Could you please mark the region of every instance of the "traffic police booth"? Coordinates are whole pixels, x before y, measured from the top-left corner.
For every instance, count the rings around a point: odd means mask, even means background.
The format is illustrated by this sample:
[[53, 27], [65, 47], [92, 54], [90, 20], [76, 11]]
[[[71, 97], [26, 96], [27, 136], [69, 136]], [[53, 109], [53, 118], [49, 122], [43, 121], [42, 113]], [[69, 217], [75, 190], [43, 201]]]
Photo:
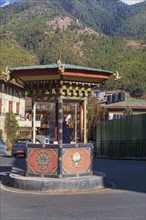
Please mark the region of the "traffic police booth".
[[[93, 175], [93, 147], [92, 143], [88, 143], [88, 122], [87, 118], [88, 112], [88, 98], [92, 93], [94, 87], [107, 80], [114, 72], [81, 66], [67, 64], [63, 64], [60, 60], [55, 64], [34, 66], [18, 67], [9, 69], [11, 78], [13, 77], [20, 84], [24, 87], [25, 96], [32, 98], [33, 126], [32, 125], [33, 133], [33, 142], [27, 145], [26, 167], [25, 176], [28, 177], [39, 177], [60, 178], [77, 177]], [[55, 140], [54, 144], [35, 144], [36, 134], [35, 124], [36, 112], [36, 102], [40, 102], [54, 102], [56, 115], [55, 118]], [[63, 107], [64, 103], [78, 103], [79, 109], [79, 119], [80, 123], [79, 128], [79, 140], [75, 139], [75, 143], [63, 143], [63, 116], [64, 118]]]

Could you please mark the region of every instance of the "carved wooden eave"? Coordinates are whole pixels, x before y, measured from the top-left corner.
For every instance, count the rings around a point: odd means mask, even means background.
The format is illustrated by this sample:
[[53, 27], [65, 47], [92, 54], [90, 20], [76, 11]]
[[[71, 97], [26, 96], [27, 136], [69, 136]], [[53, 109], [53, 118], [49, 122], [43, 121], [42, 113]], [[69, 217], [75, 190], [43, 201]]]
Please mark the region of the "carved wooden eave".
[[33, 82], [26, 82], [25, 89], [26, 87], [26, 96], [31, 97], [37, 98], [35, 99], [41, 100], [43, 99], [44, 101], [50, 99], [56, 99], [60, 97], [61, 96], [69, 98], [78, 98], [87, 97], [91, 95], [92, 93], [92, 87], [96, 85], [93, 82], [91, 85], [91, 83], [64, 81], [35, 81]]
[[25, 92], [27, 96], [38, 99], [42, 100], [55, 99], [61, 96], [71, 98], [69, 97], [75, 98], [79, 98], [88, 97], [92, 92], [92, 87], [107, 80], [114, 72], [87, 67], [72, 65], [59, 63], [59, 64], [44, 65], [36, 66], [20, 67], [9, 69], [11, 77], [15, 78], [17, 82], [24, 87]]

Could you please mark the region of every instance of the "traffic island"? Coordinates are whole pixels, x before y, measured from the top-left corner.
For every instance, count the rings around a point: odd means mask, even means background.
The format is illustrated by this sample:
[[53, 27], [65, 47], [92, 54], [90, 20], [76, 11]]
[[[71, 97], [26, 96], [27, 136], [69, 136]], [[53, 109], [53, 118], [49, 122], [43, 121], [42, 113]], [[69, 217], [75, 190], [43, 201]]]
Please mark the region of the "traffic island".
[[19, 174], [17, 174], [11, 173], [10, 175], [9, 186], [14, 188], [17, 189], [34, 191], [38, 191], [54, 193], [79, 192], [89, 191], [96, 190], [100, 189], [104, 187], [104, 181], [105, 173], [97, 172], [96, 175], [92, 175], [79, 177], [61, 178], [54, 178], [30, 177], [25, 177], [23, 172]]
[[[24, 175], [10, 173], [10, 186], [18, 189], [38, 191], [61, 192], [71, 192], [93, 190], [103, 187], [105, 174], [93, 175], [93, 146], [91, 142], [88, 142], [88, 98], [92, 96], [94, 90], [102, 83], [102, 84], [112, 76], [114, 72], [93, 68], [61, 63], [60, 57], [56, 64], [25, 67], [18, 67], [10, 69], [7, 74], [9, 79], [13, 78], [23, 87], [25, 92], [24, 96], [30, 97], [32, 100], [32, 128], [31, 135], [33, 140], [31, 144], [27, 142], [26, 165]], [[54, 144], [47, 144], [43, 143], [39, 144], [35, 143], [36, 137], [36, 102], [44, 102], [42, 101], [53, 103], [55, 113], [53, 118], [54, 124]], [[71, 107], [67, 112], [67, 106], [71, 105], [71, 104], [75, 106], [74, 116], [71, 111]], [[73, 125], [74, 128], [73, 137], [71, 137], [70, 129]]]
[[90, 142], [86, 144], [82, 143], [76, 144], [62, 144], [62, 149], [58, 144], [48, 145], [44, 146], [40, 144], [28, 144], [27, 147], [26, 161], [25, 162], [24, 170], [14, 169], [10, 172], [9, 186], [15, 189], [25, 190], [30, 191], [39, 191], [53, 193], [66, 193], [83, 192], [101, 189], [105, 186], [104, 180], [105, 174], [101, 172], [93, 172], [93, 146]]

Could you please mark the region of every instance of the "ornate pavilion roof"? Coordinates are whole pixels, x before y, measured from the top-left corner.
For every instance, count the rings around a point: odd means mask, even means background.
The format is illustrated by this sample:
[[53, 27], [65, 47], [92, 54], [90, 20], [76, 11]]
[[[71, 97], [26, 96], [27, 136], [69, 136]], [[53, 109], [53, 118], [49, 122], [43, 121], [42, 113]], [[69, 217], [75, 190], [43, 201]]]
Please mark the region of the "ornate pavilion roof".
[[18, 67], [9, 69], [11, 73], [11, 75], [15, 78], [22, 84], [25, 82], [33, 81], [52, 80], [70, 81], [81, 82], [95, 83], [97, 84], [102, 82], [103, 81], [108, 79], [114, 72], [110, 71], [87, 67], [75, 65], [65, 64], [60, 63], [62, 64], [54, 64], [44, 65], [32, 66]]
[[92, 68], [84, 66], [73, 65], [69, 64], [50, 64], [46, 65], [42, 65], [30, 66], [18, 67], [9, 69], [12, 71], [19, 70], [26, 70], [30, 69], [28, 70], [35, 69], [50, 69], [57, 68], [61, 66], [62, 66], [66, 69], [75, 69], [82, 70], [93, 71], [97, 72], [98, 71], [103, 72], [107, 72], [112, 74], [113, 72], [105, 70], [98, 69], [96, 68]]
[[34, 66], [29, 66], [12, 68], [6, 71], [10, 71], [10, 78], [15, 78], [17, 83], [23, 86], [27, 94], [27, 96], [34, 97], [42, 99], [42, 97], [47, 100], [53, 98], [61, 96], [79, 98], [88, 97], [92, 92], [92, 88], [96, 85], [103, 82], [109, 78], [115, 72], [93, 68], [82, 66], [66, 64], [63, 64], [60, 62], [57, 64], [42, 65]]

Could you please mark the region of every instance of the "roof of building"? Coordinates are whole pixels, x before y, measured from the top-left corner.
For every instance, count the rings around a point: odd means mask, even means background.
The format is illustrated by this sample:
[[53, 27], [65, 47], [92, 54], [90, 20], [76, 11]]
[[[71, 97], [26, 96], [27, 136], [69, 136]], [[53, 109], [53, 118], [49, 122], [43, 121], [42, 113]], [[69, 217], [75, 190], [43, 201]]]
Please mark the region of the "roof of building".
[[85, 82], [89, 83], [93, 83], [97, 84], [109, 79], [108, 78], [115, 72], [110, 71], [93, 68], [82, 66], [68, 64], [64, 64], [60, 62], [57, 64], [50, 64], [46, 65], [30, 66], [11, 68], [9, 69], [11, 77], [15, 78], [17, 82], [23, 85], [27, 82], [39, 82], [43, 81], [43, 83], [51, 80], [52, 81], [57, 81], [55, 80], [62, 81]]
[[43, 69], [53, 69], [61, 67], [64, 67], [66, 69], [78, 70], [82, 70], [96, 72], [105, 72], [110, 74], [111, 76], [114, 72], [113, 71], [101, 70], [101, 69], [86, 67], [87, 66], [82, 66], [67, 64], [47, 64], [49, 65], [44, 65], [28, 66], [19, 67], [13, 68], [8, 69], [13, 72], [13, 71], [22, 70], [28, 70]]
[[123, 101], [110, 104], [109, 104], [105, 106], [107, 109], [112, 109], [110, 110], [115, 109], [126, 109], [124, 108], [129, 107], [133, 109], [146, 109], [146, 100], [136, 99], [128, 99], [124, 101]]
[[[22, 86], [16, 82], [16, 80], [14, 78], [10, 80], [9, 83], [10, 84], [16, 86], [20, 88], [23, 88], [23, 86]], [[0, 75], [0, 80], [3, 84], [4, 81], [6, 83]]]

